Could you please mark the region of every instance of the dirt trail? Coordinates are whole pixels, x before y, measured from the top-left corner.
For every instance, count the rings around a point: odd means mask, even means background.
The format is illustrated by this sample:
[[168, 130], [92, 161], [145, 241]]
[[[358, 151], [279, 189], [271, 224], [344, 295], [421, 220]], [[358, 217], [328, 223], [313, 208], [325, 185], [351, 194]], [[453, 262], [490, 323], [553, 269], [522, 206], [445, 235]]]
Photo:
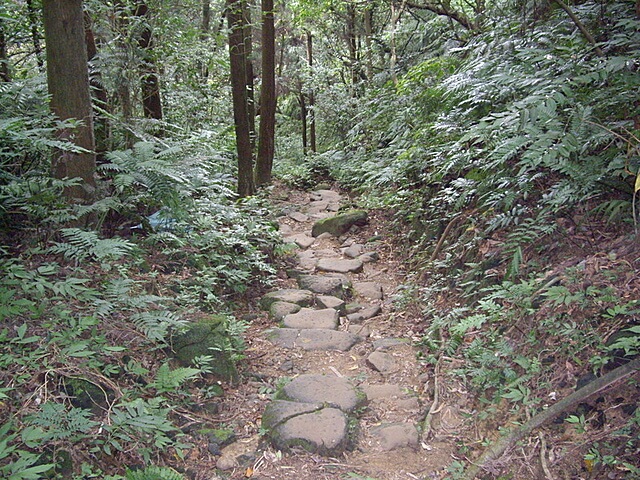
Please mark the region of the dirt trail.
[[[434, 382], [433, 368], [420, 364], [413, 345], [421, 320], [398, 308], [396, 302], [397, 287], [403, 280], [403, 268], [393, 258], [390, 245], [385, 238], [385, 225], [371, 217], [366, 225], [351, 227], [345, 235], [335, 236], [327, 233], [311, 237], [312, 227], [319, 219], [336, 215], [350, 199], [332, 191], [322, 190], [315, 192], [287, 192], [274, 201], [283, 215], [278, 219], [284, 239], [298, 245], [289, 270], [279, 273], [278, 285], [270, 295], [281, 301], [280, 294], [312, 290], [312, 299], [297, 299], [289, 297], [273, 306], [274, 299], [267, 295], [261, 302], [265, 311], [258, 312], [247, 334], [248, 347], [244, 378], [252, 379], [228, 391], [220, 408], [223, 424], [245, 433], [215, 457], [220, 474], [206, 478], [317, 479], [367, 478], [380, 479], [442, 479], [454, 458], [456, 431], [463, 425], [464, 391], [453, 399], [446, 398], [441, 385]], [[434, 401], [434, 387], [439, 389], [437, 409], [433, 409], [432, 433], [426, 438], [421, 435], [422, 422]], [[354, 404], [344, 407], [343, 396], [355, 396]]]

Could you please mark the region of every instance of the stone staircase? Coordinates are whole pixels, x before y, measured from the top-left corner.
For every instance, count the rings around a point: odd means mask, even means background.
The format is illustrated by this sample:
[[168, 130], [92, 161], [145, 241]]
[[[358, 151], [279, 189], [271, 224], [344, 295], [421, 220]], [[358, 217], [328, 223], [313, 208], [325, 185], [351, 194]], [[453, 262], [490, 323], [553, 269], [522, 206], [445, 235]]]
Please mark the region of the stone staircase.
[[300, 448], [319, 455], [333, 457], [354, 452], [383, 454], [404, 451], [417, 452], [426, 447], [420, 444], [419, 426], [424, 414], [418, 391], [422, 382], [415, 352], [408, 339], [385, 336], [379, 324], [393, 319], [385, 314], [388, 308], [383, 285], [377, 282], [379, 254], [375, 250], [375, 244], [355, 240], [366, 215], [358, 211], [338, 214], [343, 199], [336, 191], [319, 190], [311, 193], [305, 206], [280, 218], [281, 231], [287, 241], [298, 245], [297, 265], [288, 271], [288, 277], [297, 283], [289, 288], [273, 291], [262, 298], [261, 307], [268, 312], [274, 326], [263, 333], [275, 348], [283, 349], [282, 371], [293, 370], [292, 362], [314, 354], [319, 361], [297, 362], [306, 365], [305, 369], [283, 379], [284, 385], [266, 407], [262, 416], [262, 426], [275, 449], [286, 451]]

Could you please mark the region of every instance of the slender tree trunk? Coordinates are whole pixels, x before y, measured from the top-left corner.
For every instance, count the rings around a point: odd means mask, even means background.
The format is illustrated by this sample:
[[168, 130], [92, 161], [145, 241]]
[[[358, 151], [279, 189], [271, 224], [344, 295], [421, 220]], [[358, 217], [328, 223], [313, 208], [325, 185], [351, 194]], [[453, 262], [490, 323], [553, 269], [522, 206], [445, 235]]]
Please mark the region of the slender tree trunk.
[[11, 77], [8, 57], [7, 50], [7, 43], [5, 33], [5, 21], [0, 17], [0, 81], [5, 82], [11, 82]]
[[[210, 35], [211, 15], [211, 11], [210, 0], [202, 0], [202, 21], [200, 35], [200, 39], [203, 43], [208, 40]], [[205, 82], [209, 75], [209, 70], [207, 65], [200, 61], [197, 62], [199, 73], [201, 78]]]
[[80, 185], [68, 188], [65, 194], [72, 201], [86, 203], [91, 201], [95, 195], [95, 163], [93, 123], [89, 84], [88, 65], [84, 31], [82, 0], [43, 0], [44, 22], [46, 46], [48, 88], [51, 96], [50, 106], [54, 114], [63, 119], [75, 118], [82, 121], [81, 125], [73, 129], [67, 128], [60, 130], [58, 134], [61, 139], [68, 140], [87, 151], [82, 153], [59, 151], [53, 156], [52, 167], [53, 175], [57, 178], [79, 178], [83, 181]]
[[270, 184], [275, 146], [275, 117], [277, 100], [275, 78], [275, 35], [274, 12], [274, 0], [262, 0], [261, 4], [262, 14], [262, 85], [260, 107], [260, 116], [259, 143], [256, 167], [256, 185]]
[[[94, 104], [99, 110], [94, 112], [94, 132], [96, 147], [97, 158], [98, 164], [102, 162], [103, 155], [108, 149], [110, 127], [108, 117], [102, 113], [108, 111], [108, 95], [102, 80], [101, 72], [93, 66], [89, 73], [89, 77], [90, 89]], [[90, 67], [97, 54], [97, 49], [91, 18], [86, 12], [84, 16], [85, 34], [85, 42], [87, 50], [87, 55]]]
[[247, 84], [245, 40], [242, 0], [227, 0], [227, 14], [229, 33], [229, 46], [232, 92], [234, 116], [238, 161], [238, 193], [241, 198], [255, 194], [255, 186], [253, 172], [253, 160], [250, 130], [250, 123], [247, 106]]
[[353, 91], [353, 95], [355, 96], [357, 91], [357, 84], [359, 83], [357, 49], [356, 20], [356, 14], [355, 7], [352, 3], [348, 3], [347, 8], [346, 35], [347, 43], [349, 54], [349, 63], [350, 73]]
[[32, 42], [33, 42], [37, 65], [41, 70], [44, 67], [43, 54], [40, 40], [39, 27], [38, 23], [39, 13], [37, 12], [32, 0], [27, 0], [26, 2], [29, 22], [31, 31]]
[[247, 97], [247, 112], [249, 123], [252, 152], [256, 152], [256, 126], [255, 122], [256, 114], [254, 80], [254, 69], [252, 56], [253, 54], [253, 43], [251, 9], [252, 7], [251, 0], [241, 0], [242, 6], [244, 44], [245, 50], [245, 69]]
[[299, 103], [301, 111], [301, 131], [302, 135], [303, 151], [304, 155], [307, 155], [308, 151], [307, 123], [307, 108], [305, 96], [301, 86], [301, 90], [299, 96]]
[[138, 39], [138, 44], [143, 53], [143, 56], [140, 68], [141, 78], [141, 87], [143, 107], [145, 117], [158, 120], [163, 118], [159, 81], [155, 61], [153, 57], [153, 46], [152, 31], [148, 22], [149, 10], [147, 5], [144, 1], [140, 1], [136, 6], [134, 16], [139, 17], [142, 27]]
[[[309, 95], [309, 120], [310, 148], [313, 153], [317, 153], [316, 136], [315, 107], [315, 96], [313, 87], [310, 88]], [[311, 76], [313, 79], [313, 36], [309, 30], [307, 33], [307, 57]]]
[[391, 48], [390, 67], [392, 78], [394, 85], [397, 85], [398, 82], [396, 68], [397, 60], [396, 31], [397, 25], [404, 9], [406, 4], [406, 0], [404, 0], [399, 8], [395, 5], [395, 1], [392, 0], [391, 5], [391, 12], [392, 16], [391, 21]]
[[366, 68], [367, 80], [370, 81], [373, 79], [373, 56], [372, 47], [373, 25], [373, 7], [370, 5], [365, 8], [364, 17], [365, 38], [366, 52]]

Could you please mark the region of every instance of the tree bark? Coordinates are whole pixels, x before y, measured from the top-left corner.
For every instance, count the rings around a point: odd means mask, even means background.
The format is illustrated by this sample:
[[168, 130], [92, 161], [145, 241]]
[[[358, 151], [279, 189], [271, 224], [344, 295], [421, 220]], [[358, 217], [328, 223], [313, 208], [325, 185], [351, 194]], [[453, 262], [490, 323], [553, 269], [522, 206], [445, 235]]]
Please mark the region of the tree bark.
[[373, 56], [372, 47], [373, 25], [373, 6], [369, 5], [365, 8], [364, 17], [365, 38], [366, 54], [366, 68], [367, 80], [370, 81], [373, 79]]
[[[309, 132], [310, 148], [313, 153], [317, 153], [316, 136], [315, 107], [315, 93], [312, 85], [309, 92], [309, 107], [308, 111], [309, 115]], [[313, 36], [309, 30], [307, 33], [307, 55], [311, 78], [313, 78]]]
[[357, 85], [359, 81], [358, 69], [357, 46], [356, 23], [356, 16], [355, 7], [352, 3], [348, 3], [347, 6], [346, 33], [346, 37], [349, 54], [349, 65], [353, 96], [356, 96], [357, 89]]
[[449, 2], [433, 3], [429, 2], [422, 4], [418, 4], [407, 0], [406, 5], [409, 8], [426, 10], [430, 11], [438, 15], [447, 16], [461, 25], [466, 29], [472, 31], [479, 31], [479, 25], [470, 19], [462, 12], [451, 9]]
[[247, 105], [246, 105], [249, 124], [252, 152], [256, 152], [256, 125], [255, 121], [256, 117], [255, 94], [254, 81], [254, 69], [252, 56], [253, 54], [253, 43], [251, 9], [252, 5], [250, 0], [241, 0], [243, 16], [243, 29], [245, 53], [245, 67], [247, 98]]
[[156, 65], [153, 56], [153, 44], [152, 31], [148, 22], [149, 10], [147, 5], [143, 0], [136, 4], [134, 16], [139, 17], [141, 25], [141, 30], [138, 37], [138, 44], [142, 52], [142, 59], [140, 67], [143, 109], [145, 117], [158, 120], [162, 120], [163, 116], [159, 82]]
[[303, 154], [307, 156], [308, 150], [307, 123], [307, 108], [305, 96], [302, 90], [302, 86], [299, 86], [301, 90], [299, 94], [299, 103], [301, 111], [301, 128], [303, 148]]
[[277, 99], [276, 94], [275, 71], [275, 35], [274, 12], [274, 0], [262, 0], [261, 6], [262, 12], [262, 85], [260, 105], [260, 121], [258, 153], [256, 167], [256, 182], [258, 186], [270, 183], [272, 170], [275, 146], [275, 118]]
[[[90, 69], [89, 76], [90, 92], [91, 92], [94, 104], [99, 110], [94, 112], [94, 133], [96, 146], [97, 160], [100, 164], [104, 153], [108, 150], [109, 128], [110, 127], [108, 117], [100, 112], [108, 112], [108, 95], [102, 80], [101, 72], [94, 67]], [[91, 18], [86, 12], [84, 16], [85, 41], [89, 66], [97, 55], [97, 49]]]
[[50, 106], [54, 114], [64, 120], [74, 118], [79, 120], [83, 123], [75, 128], [64, 128], [57, 133], [60, 138], [72, 142], [86, 151], [80, 153], [61, 151], [55, 153], [52, 162], [52, 173], [57, 178], [81, 178], [81, 185], [67, 188], [65, 195], [74, 202], [88, 203], [95, 197], [95, 164], [93, 120], [89, 84], [88, 65], [84, 31], [82, 0], [43, 0], [44, 20], [46, 47], [48, 90], [51, 96]]
[[243, 197], [254, 195], [255, 187], [253, 172], [253, 159], [251, 142], [250, 127], [247, 105], [247, 84], [245, 40], [243, 13], [243, 0], [227, 0], [227, 16], [229, 32], [229, 48], [232, 92], [235, 128], [238, 159], [238, 196]]
[[33, 42], [37, 65], [41, 70], [44, 66], [43, 55], [40, 41], [40, 37], [38, 25], [38, 18], [39, 16], [33, 3], [33, 0], [27, 0], [26, 2], [29, 22], [31, 31], [32, 42]]
[[7, 82], [11, 82], [11, 76], [10, 72], [8, 56], [7, 51], [7, 43], [5, 33], [5, 24], [4, 20], [0, 17], [0, 81]]

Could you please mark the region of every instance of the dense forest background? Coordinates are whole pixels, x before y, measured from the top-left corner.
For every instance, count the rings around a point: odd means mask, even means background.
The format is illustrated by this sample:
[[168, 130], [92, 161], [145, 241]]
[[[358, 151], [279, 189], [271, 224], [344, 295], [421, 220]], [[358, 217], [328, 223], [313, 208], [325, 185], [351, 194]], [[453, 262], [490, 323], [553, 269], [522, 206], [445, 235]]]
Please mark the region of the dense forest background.
[[[222, 394], [219, 382], [242, 381], [237, 366], [243, 359], [242, 336], [249, 320], [232, 315], [266, 287], [288, 249], [280, 242], [269, 203], [271, 176], [289, 188], [310, 188], [325, 180], [356, 195], [359, 205], [384, 214], [397, 238], [398, 253], [411, 269], [397, 300], [426, 320], [418, 329], [425, 363], [437, 364], [444, 355], [465, 360], [452, 374], [466, 382], [490, 418], [522, 420], [543, 408], [557, 385], [598, 375], [639, 354], [640, 344], [638, 224], [640, 167], [640, 2], [627, 0], [579, 1], [567, 4], [560, 0], [306, 1], [137, 0], [1, 0], [0, 17], [0, 471], [2, 478], [183, 478], [168, 467], [182, 465], [189, 437], [179, 428], [181, 411]], [[566, 419], [585, 435], [577, 451], [593, 478], [638, 478], [640, 408], [631, 405], [615, 428], [593, 431], [597, 418], [579, 411]], [[180, 367], [172, 361], [178, 339], [203, 317], [217, 326], [217, 349]], [[82, 42], [69, 50], [55, 11], [76, 13]], [[464, 463], [452, 462], [450, 478], [461, 478]]]

